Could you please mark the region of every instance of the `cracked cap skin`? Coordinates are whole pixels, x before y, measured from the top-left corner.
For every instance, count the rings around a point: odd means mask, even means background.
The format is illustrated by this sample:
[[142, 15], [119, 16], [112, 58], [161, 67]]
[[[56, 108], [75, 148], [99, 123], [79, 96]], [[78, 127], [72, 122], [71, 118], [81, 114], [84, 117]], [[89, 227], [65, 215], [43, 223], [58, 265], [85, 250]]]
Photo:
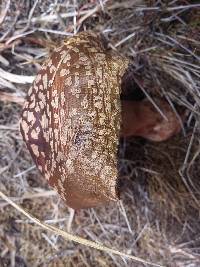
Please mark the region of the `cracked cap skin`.
[[101, 38], [92, 32], [82, 32], [70, 38], [66, 39], [60, 47], [54, 50], [50, 57], [45, 62], [28, 92], [27, 98], [23, 108], [20, 124], [20, 129], [24, 140], [36, 165], [48, 182], [60, 195], [67, 205], [75, 209], [99, 206], [112, 200], [117, 201], [119, 197], [117, 185], [118, 176], [117, 165], [117, 152], [119, 140], [121, 117], [120, 95], [121, 87], [121, 79], [129, 64], [128, 60], [106, 49]]

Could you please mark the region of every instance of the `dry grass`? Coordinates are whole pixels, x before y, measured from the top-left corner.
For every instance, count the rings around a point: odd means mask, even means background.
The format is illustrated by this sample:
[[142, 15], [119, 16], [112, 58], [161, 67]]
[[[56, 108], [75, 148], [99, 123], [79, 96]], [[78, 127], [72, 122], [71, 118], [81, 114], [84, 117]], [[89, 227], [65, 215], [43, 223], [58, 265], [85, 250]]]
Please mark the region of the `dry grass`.
[[[168, 267], [200, 267], [200, 221], [199, 217], [200, 203], [200, 182], [199, 178], [200, 168], [200, 146], [199, 142], [200, 126], [200, 66], [199, 62], [200, 40], [198, 33], [200, 29], [199, 19], [200, 11], [198, 1], [153, 1], [131, 0], [127, 1], [101, 0], [28, 1], [2, 0], [0, 16], [0, 167], [0, 190], [43, 222], [82, 237], [99, 242], [107, 246]], [[38, 173], [22, 140], [18, 127], [22, 101], [33, 78], [47, 55], [65, 37], [87, 28], [103, 33], [111, 48], [133, 59], [135, 82], [153, 102], [158, 95], [166, 98], [174, 110], [185, 109], [188, 114], [182, 133], [168, 141], [158, 144], [140, 139], [122, 140], [119, 153], [121, 184], [121, 203], [100, 208], [83, 210], [73, 213], [64, 204]], [[130, 266], [139, 267], [144, 265], [112, 254], [103, 252], [65, 240], [31, 222], [5, 201], [0, 199], [0, 266], [4, 267], [87, 266]]]

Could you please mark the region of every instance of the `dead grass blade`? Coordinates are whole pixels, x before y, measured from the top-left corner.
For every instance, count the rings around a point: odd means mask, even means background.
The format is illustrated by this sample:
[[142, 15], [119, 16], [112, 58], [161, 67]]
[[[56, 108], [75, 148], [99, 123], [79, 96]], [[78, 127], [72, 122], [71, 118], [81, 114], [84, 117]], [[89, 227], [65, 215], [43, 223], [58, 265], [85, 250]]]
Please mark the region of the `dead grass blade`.
[[21, 207], [15, 203], [3, 193], [0, 190], [0, 197], [3, 199], [25, 216], [42, 228], [52, 232], [53, 233], [62, 237], [67, 240], [70, 240], [83, 245], [103, 251], [107, 253], [111, 253], [123, 257], [134, 260], [134, 261], [138, 262], [152, 266], [159, 267], [163, 267], [165, 266], [161, 265], [154, 263], [149, 262], [135, 256], [129, 255], [125, 253], [119, 251], [102, 245], [97, 243], [80, 237], [75, 235], [73, 235], [58, 228], [47, 224], [42, 222], [38, 219], [36, 218], [26, 211]]
[[10, 6], [10, 2], [12, 1], [8, 0], [4, 2], [2, 10], [0, 16], [0, 26], [2, 24], [6, 16]]
[[0, 101], [7, 102], [12, 102], [16, 103], [20, 105], [23, 105], [25, 100], [26, 99], [22, 96], [17, 95], [19, 94], [13, 93], [0, 92]]
[[26, 83], [30, 84], [32, 83], [35, 77], [36, 76], [31, 76], [19, 75], [11, 73], [8, 72], [0, 68], [0, 77], [11, 82], [22, 84], [28, 84]]

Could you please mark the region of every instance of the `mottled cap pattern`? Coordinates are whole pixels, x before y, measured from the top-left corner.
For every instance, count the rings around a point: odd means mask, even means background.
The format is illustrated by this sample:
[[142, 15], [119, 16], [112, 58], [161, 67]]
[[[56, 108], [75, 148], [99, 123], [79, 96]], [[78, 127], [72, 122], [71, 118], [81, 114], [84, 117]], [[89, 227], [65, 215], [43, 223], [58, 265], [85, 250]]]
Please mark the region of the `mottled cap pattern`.
[[121, 117], [120, 96], [121, 79], [129, 64], [128, 60], [105, 48], [100, 37], [91, 32], [82, 32], [70, 38], [66, 39], [60, 47], [54, 50], [50, 57], [46, 60], [29, 90], [22, 114], [20, 125], [20, 130], [33, 159], [42, 174], [66, 202], [68, 206], [76, 209], [96, 206], [118, 198], [117, 181], [118, 176], [117, 165], [117, 152], [119, 137]]

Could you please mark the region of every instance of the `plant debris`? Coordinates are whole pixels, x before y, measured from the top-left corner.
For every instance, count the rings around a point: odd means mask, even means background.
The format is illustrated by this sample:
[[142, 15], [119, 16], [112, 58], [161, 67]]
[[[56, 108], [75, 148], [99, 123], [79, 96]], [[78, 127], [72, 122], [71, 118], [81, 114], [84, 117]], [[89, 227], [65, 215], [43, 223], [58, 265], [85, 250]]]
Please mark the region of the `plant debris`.
[[[108, 247], [164, 266], [189, 267], [198, 267], [200, 263], [200, 227], [199, 220], [200, 198], [200, 145], [199, 141], [200, 131], [200, 21], [200, 5], [197, 1], [177, 0], [173, 1], [137, 0], [116, 1], [112, 0], [44, 0], [2, 0], [0, 4], [0, 153], [0, 191], [9, 197], [17, 204], [44, 223], [70, 233], [104, 245]], [[182, 123], [182, 133], [162, 143], [155, 143], [139, 138], [120, 140], [119, 161], [121, 200], [117, 205], [113, 203], [104, 207], [71, 212], [37, 171], [25, 146], [18, 128], [22, 105], [28, 89], [35, 76], [49, 53], [66, 38], [82, 30], [91, 30], [104, 35], [109, 47], [130, 58], [133, 63], [133, 85], [139, 88], [156, 106], [156, 97], [162, 97], [166, 99], [177, 116], [180, 109], [187, 113], [186, 123]], [[111, 253], [107, 253], [65, 240], [56, 234], [35, 224], [2, 198], [0, 198], [0, 266], [18, 267], [25, 266], [43, 267], [64, 266], [144, 266], [143, 264]]]

